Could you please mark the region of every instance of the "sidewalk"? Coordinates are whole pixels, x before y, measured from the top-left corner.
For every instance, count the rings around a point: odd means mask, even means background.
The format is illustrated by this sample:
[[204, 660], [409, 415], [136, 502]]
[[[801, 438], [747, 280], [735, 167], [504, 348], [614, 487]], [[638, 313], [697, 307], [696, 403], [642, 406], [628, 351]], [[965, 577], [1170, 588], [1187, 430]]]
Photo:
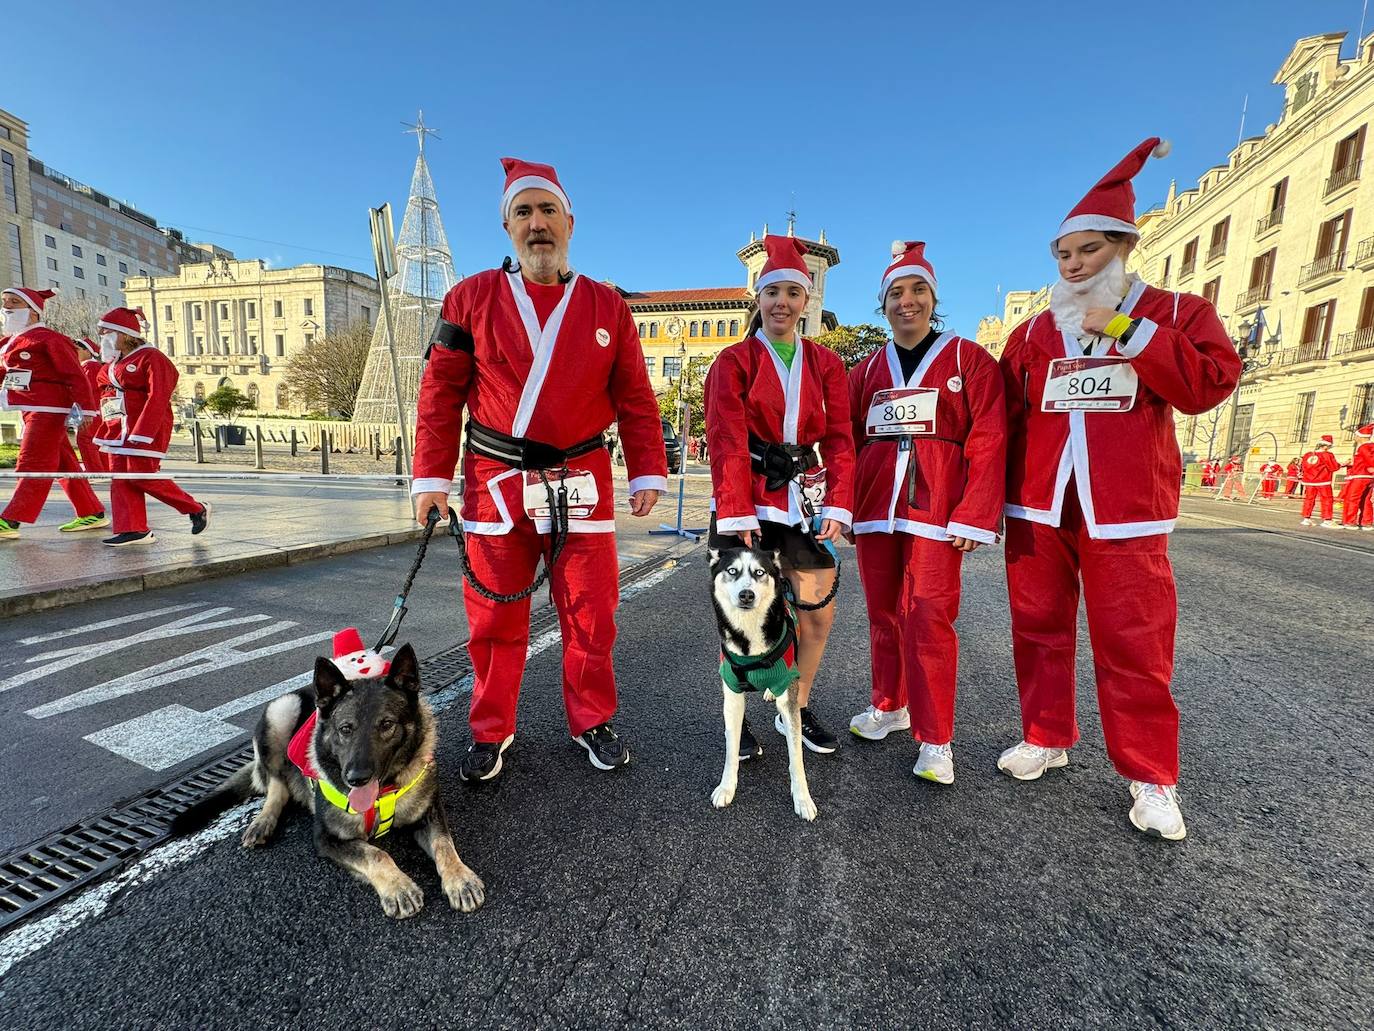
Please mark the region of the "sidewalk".
[[[224, 482], [182, 480], [182, 486], [213, 508], [211, 524], [204, 534], [192, 538], [188, 519], [154, 501], [148, 502], [149, 524], [158, 540], [152, 545], [113, 549], [100, 543], [112, 530], [63, 535], [57, 528], [72, 517], [70, 508], [56, 483], [37, 525], [23, 527], [20, 539], [0, 541], [0, 618], [102, 598], [275, 567], [413, 540], [423, 532], [413, 521], [408, 489], [390, 484], [292, 480], [270, 471], [254, 473], [251, 464], [196, 465], [193, 461], [167, 461], [165, 471], [176, 473], [215, 471], [251, 474], [261, 479]], [[680, 538], [648, 535], [661, 521], [673, 523], [676, 516], [676, 480], [670, 482], [670, 491], [647, 520], [617, 512], [621, 563], [638, 561], [671, 547]], [[707, 484], [689, 480], [684, 526], [705, 527]], [[101, 499], [108, 499], [108, 481], [95, 485]]]
[[[1180, 514], [1184, 522], [1192, 516], [1207, 525], [1219, 522], [1232, 525], [1301, 537], [1374, 553], [1374, 532], [1364, 532], [1351, 528], [1340, 529], [1314, 526], [1301, 526], [1301, 499], [1244, 502], [1224, 501], [1216, 498], [1209, 493], [1184, 494], [1180, 506]], [[1336, 507], [1336, 520], [1341, 519], [1341, 509]]]

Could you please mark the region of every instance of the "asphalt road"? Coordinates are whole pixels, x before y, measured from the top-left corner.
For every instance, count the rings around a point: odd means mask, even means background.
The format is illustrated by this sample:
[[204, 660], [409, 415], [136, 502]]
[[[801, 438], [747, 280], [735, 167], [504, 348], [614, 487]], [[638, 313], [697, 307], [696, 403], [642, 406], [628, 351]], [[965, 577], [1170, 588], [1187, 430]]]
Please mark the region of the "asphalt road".
[[[465, 743], [463, 696], [448, 697], [439, 757], [459, 851], [487, 883], [487, 906], [467, 917], [443, 906], [436, 877], [415, 845], [398, 839], [390, 850], [426, 891], [427, 909], [408, 923], [387, 922], [370, 890], [314, 857], [304, 816], [291, 817], [274, 847], [249, 855], [236, 848], [241, 812], [191, 842], [156, 851], [97, 899], [98, 889], [0, 941], [0, 1026], [30, 1029], [269, 1026], [464, 1027], [1337, 1027], [1365, 1025], [1374, 1002], [1374, 933], [1369, 926], [1374, 778], [1369, 739], [1373, 556], [1276, 534], [1185, 522], [1172, 541], [1183, 609], [1175, 690], [1183, 713], [1183, 800], [1190, 838], [1176, 846], [1143, 837], [1128, 827], [1126, 785], [1107, 765], [1087, 668], [1079, 700], [1084, 737], [1070, 767], [1031, 785], [1012, 782], [994, 771], [997, 752], [1019, 736], [999, 551], [983, 550], [967, 563], [954, 787], [914, 781], [910, 740], [844, 741], [837, 756], [807, 758], [819, 819], [806, 826], [791, 813], [783, 751], [759, 700], [749, 707], [767, 754], [743, 770], [735, 804], [717, 812], [708, 803], [722, 759], [719, 691], [702, 553], [627, 602], [617, 654], [624, 734], [632, 741], [632, 766], [609, 776], [592, 769], [569, 739], [559, 699], [557, 646], [530, 659], [508, 774], [488, 789], [465, 789], [452, 774]], [[813, 707], [837, 729], [867, 701], [864, 610], [850, 562], [835, 636]], [[308, 591], [282, 580], [273, 598], [295, 602]], [[332, 587], [358, 593], [361, 573]]]

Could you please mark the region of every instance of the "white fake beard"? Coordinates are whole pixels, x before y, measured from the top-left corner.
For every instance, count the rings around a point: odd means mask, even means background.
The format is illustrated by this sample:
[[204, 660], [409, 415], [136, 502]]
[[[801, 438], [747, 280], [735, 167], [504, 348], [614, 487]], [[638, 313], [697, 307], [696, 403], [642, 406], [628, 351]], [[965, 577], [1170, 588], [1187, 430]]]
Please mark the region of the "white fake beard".
[[533, 278], [547, 278], [561, 274], [566, 267], [567, 255], [566, 247], [557, 247], [553, 249], [541, 248], [537, 250], [529, 247], [516, 249], [521, 268]]
[[1126, 273], [1122, 259], [1118, 256], [1091, 278], [1077, 283], [1071, 283], [1061, 278], [1053, 287], [1049, 306], [1058, 327], [1076, 337], [1084, 336], [1082, 321], [1087, 311], [1093, 308], [1114, 308], [1123, 300], [1135, 277]]

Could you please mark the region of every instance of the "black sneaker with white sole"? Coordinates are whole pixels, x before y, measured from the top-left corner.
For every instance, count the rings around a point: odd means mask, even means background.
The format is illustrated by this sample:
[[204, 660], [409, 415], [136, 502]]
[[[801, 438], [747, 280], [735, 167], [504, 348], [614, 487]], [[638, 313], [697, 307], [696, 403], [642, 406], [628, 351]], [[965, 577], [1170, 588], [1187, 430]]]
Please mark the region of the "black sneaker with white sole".
[[471, 782], [492, 780], [499, 775], [503, 767], [503, 754], [513, 741], [513, 735], [509, 735], [503, 742], [473, 742], [461, 760], [459, 774], [462, 780]]
[[197, 535], [201, 533], [208, 527], [211, 513], [211, 505], [208, 503], [203, 503], [200, 512], [191, 514], [189, 517], [191, 525], [191, 531], [192, 535]]
[[610, 770], [628, 764], [630, 757], [629, 747], [617, 736], [609, 721], [591, 728], [572, 739], [586, 750], [591, 764], [601, 770]]
[[739, 744], [739, 758], [741, 762], [761, 757], [763, 753], [761, 745], [752, 732], [746, 719], [742, 722]]
[[[800, 711], [802, 738], [802, 744], [809, 750], [823, 754], [830, 754], [837, 750], [838, 742], [835, 736], [821, 724], [808, 707], [802, 707]], [[782, 716], [780, 712], [775, 719], [775, 728], [779, 734], [786, 734]]]
[[132, 531], [126, 531], [102, 540], [103, 545], [114, 547], [120, 547], [154, 543], [157, 539], [151, 531], [136, 532]]

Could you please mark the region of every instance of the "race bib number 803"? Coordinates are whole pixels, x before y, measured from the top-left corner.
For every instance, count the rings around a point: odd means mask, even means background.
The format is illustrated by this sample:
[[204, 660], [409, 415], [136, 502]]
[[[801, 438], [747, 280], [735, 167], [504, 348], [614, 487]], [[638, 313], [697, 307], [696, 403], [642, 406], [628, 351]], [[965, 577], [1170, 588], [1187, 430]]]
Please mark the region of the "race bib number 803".
[[919, 387], [883, 390], [874, 392], [866, 418], [866, 433], [873, 437], [881, 436], [934, 435], [939, 389]]
[[1049, 413], [1084, 411], [1115, 413], [1130, 411], [1133, 407], [1140, 379], [1127, 358], [1116, 356], [1084, 356], [1052, 359], [1042, 399], [1042, 411]]

